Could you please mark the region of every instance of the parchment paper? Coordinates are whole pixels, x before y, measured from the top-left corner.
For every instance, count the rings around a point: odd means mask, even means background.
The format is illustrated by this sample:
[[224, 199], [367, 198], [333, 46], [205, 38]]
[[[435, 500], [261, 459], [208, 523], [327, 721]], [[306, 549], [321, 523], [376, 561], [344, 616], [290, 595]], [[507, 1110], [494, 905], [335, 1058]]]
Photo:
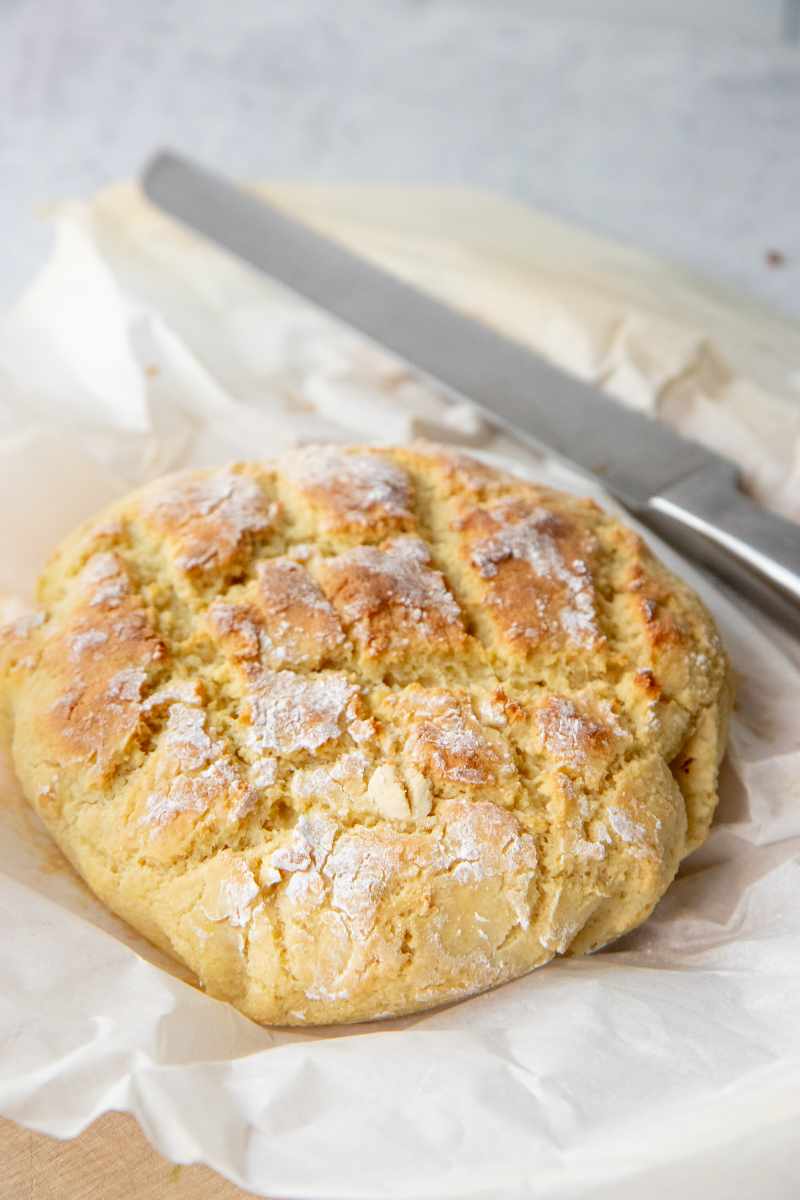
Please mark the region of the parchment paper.
[[[773, 627], [662, 546], [661, 553], [699, 588], [720, 623], [738, 675], [739, 697], [715, 828], [645, 927], [593, 958], [560, 961], [495, 992], [417, 1018], [315, 1033], [262, 1029], [190, 986], [185, 974], [104, 910], [70, 871], [21, 801], [9, 772], [0, 777], [0, 1112], [32, 1128], [69, 1138], [109, 1108], [134, 1112], [153, 1143], [174, 1161], [203, 1161], [258, 1195], [313, 1198], [634, 1197], [796, 1196], [800, 1103], [800, 651]], [[23, 610], [45, 555], [77, 521], [147, 477], [180, 466], [271, 454], [304, 439], [401, 440], [419, 434], [466, 444], [585, 494], [587, 483], [491, 432], [467, 405], [454, 410], [394, 364], [221, 253], [178, 231], [125, 187], [59, 210], [53, 259], [0, 328], [0, 590], [6, 617]], [[588, 378], [738, 457], [759, 497], [790, 515], [800, 516], [800, 413], [796, 390], [800, 342], [796, 329], [714, 294], [667, 268], [489, 198], [451, 194], [273, 189], [278, 201], [414, 280], [483, 315]]]

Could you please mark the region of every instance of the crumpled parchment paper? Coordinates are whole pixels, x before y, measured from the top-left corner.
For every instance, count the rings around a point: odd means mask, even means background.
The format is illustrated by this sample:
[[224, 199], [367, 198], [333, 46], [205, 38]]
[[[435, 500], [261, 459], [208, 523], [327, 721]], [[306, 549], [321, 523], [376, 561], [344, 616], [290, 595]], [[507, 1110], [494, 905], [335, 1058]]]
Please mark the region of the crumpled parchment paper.
[[[560, 961], [494, 992], [420, 1017], [364, 1026], [309, 1032], [262, 1029], [191, 986], [184, 972], [103, 909], [73, 874], [23, 803], [8, 769], [0, 777], [0, 1113], [41, 1131], [69, 1138], [109, 1108], [133, 1112], [156, 1147], [175, 1161], [203, 1161], [258, 1195], [325, 1198], [542, 1197], [663, 1197], [796, 1196], [800, 1067], [800, 647], [663, 546], [660, 552], [700, 590], [720, 623], [738, 675], [739, 695], [714, 831], [644, 927], [592, 958]], [[144, 479], [179, 466], [271, 455], [300, 440], [398, 440], [419, 434], [476, 448], [559, 485], [590, 492], [586, 482], [493, 432], [468, 405], [451, 408], [432, 389], [289, 295], [151, 211], [132, 188], [119, 187], [86, 204], [61, 207], [53, 258], [0, 327], [0, 604], [6, 618], [24, 609], [43, 558], [75, 523]], [[800, 518], [800, 336], [793, 327], [712, 292], [665, 267], [491, 198], [452, 193], [282, 188], [272, 190], [277, 201], [409, 278], [496, 323], [576, 372], [739, 459], [754, 493], [776, 509]]]

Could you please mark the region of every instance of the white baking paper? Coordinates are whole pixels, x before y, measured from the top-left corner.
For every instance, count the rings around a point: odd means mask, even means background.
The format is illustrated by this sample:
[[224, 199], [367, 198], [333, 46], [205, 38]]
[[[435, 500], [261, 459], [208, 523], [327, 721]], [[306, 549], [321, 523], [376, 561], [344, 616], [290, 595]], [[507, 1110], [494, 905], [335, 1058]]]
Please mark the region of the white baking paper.
[[[715, 828], [645, 927], [592, 958], [560, 961], [494, 992], [417, 1018], [325, 1031], [265, 1030], [193, 988], [182, 971], [101, 907], [65, 864], [22, 801], [8, 772], [0, 778], [0, 1113], [33, 1128], [69, 1138], [110, 1108], [133, 1112], [156, 1147], [176, 1162], [202, 1161], [258, 1195], [340, 1200], [444, 1197], [639, 1198], [796, 1197], [800, 1106], [800, 649], [664, 547], [661, 553], [698, 587], [719, 620], [738, 675], [739, 695]], [[23, 610], [44, 557], [69, 527], [133, 485], [170, 468], [272, 454], [305, 439], [402, 440], [421, 434], [477, 447], [583, 493], [587, 484], [492, 433], [468, 405], [455, 410], [397, 366], [220, 252], [195, 240], [149, 210], [132, 189], [119, 187], [88, 204], [63, 207], [53, 259], [0, 328], [0, 589], [6, 616]], [[795, 398], [800, 342], [795, 329], [711, 293], [648, 260], [489, 199], [454, 194], [283, 190], [276, 199], [396, 270], [493, 321], [588, 378], [738, 457], [759, 497], [788, 514], [800, 515], [800, 409]]]

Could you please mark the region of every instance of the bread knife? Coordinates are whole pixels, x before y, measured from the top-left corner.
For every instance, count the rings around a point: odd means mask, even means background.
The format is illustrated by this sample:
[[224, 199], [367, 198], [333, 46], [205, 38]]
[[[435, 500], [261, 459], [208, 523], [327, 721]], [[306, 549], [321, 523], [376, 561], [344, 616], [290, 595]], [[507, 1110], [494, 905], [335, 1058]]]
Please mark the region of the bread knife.
[[758, 506], [742, 492], [737, 466], [650, 417], [622, 406], [597, 389], [567, 374], [530, 350], [370, 263], [218, 174], [172, 151], [161, 151], [150, 160], [142, 173], [143, 192], [157, 207], [367, 337], [460, 400], [471, 401], [493, 422], [594, 477], [638, 519], [769, 613], [795, 634], [800, 636], [800, 526]]

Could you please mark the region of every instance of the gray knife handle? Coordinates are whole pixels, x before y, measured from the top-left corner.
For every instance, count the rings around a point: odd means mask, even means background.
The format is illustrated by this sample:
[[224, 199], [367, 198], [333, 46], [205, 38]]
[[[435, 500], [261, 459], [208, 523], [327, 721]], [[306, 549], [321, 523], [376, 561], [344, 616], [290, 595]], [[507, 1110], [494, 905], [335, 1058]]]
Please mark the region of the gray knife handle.
[[736, 470], [723, 462], [694, 473], [650, 499], [647, 510], [639, 515], [655, 530], [721, 575], [738, 591], [769, 612], [795, 635], [800, 635], [800, 526], [754, 504], [738, 488]]

